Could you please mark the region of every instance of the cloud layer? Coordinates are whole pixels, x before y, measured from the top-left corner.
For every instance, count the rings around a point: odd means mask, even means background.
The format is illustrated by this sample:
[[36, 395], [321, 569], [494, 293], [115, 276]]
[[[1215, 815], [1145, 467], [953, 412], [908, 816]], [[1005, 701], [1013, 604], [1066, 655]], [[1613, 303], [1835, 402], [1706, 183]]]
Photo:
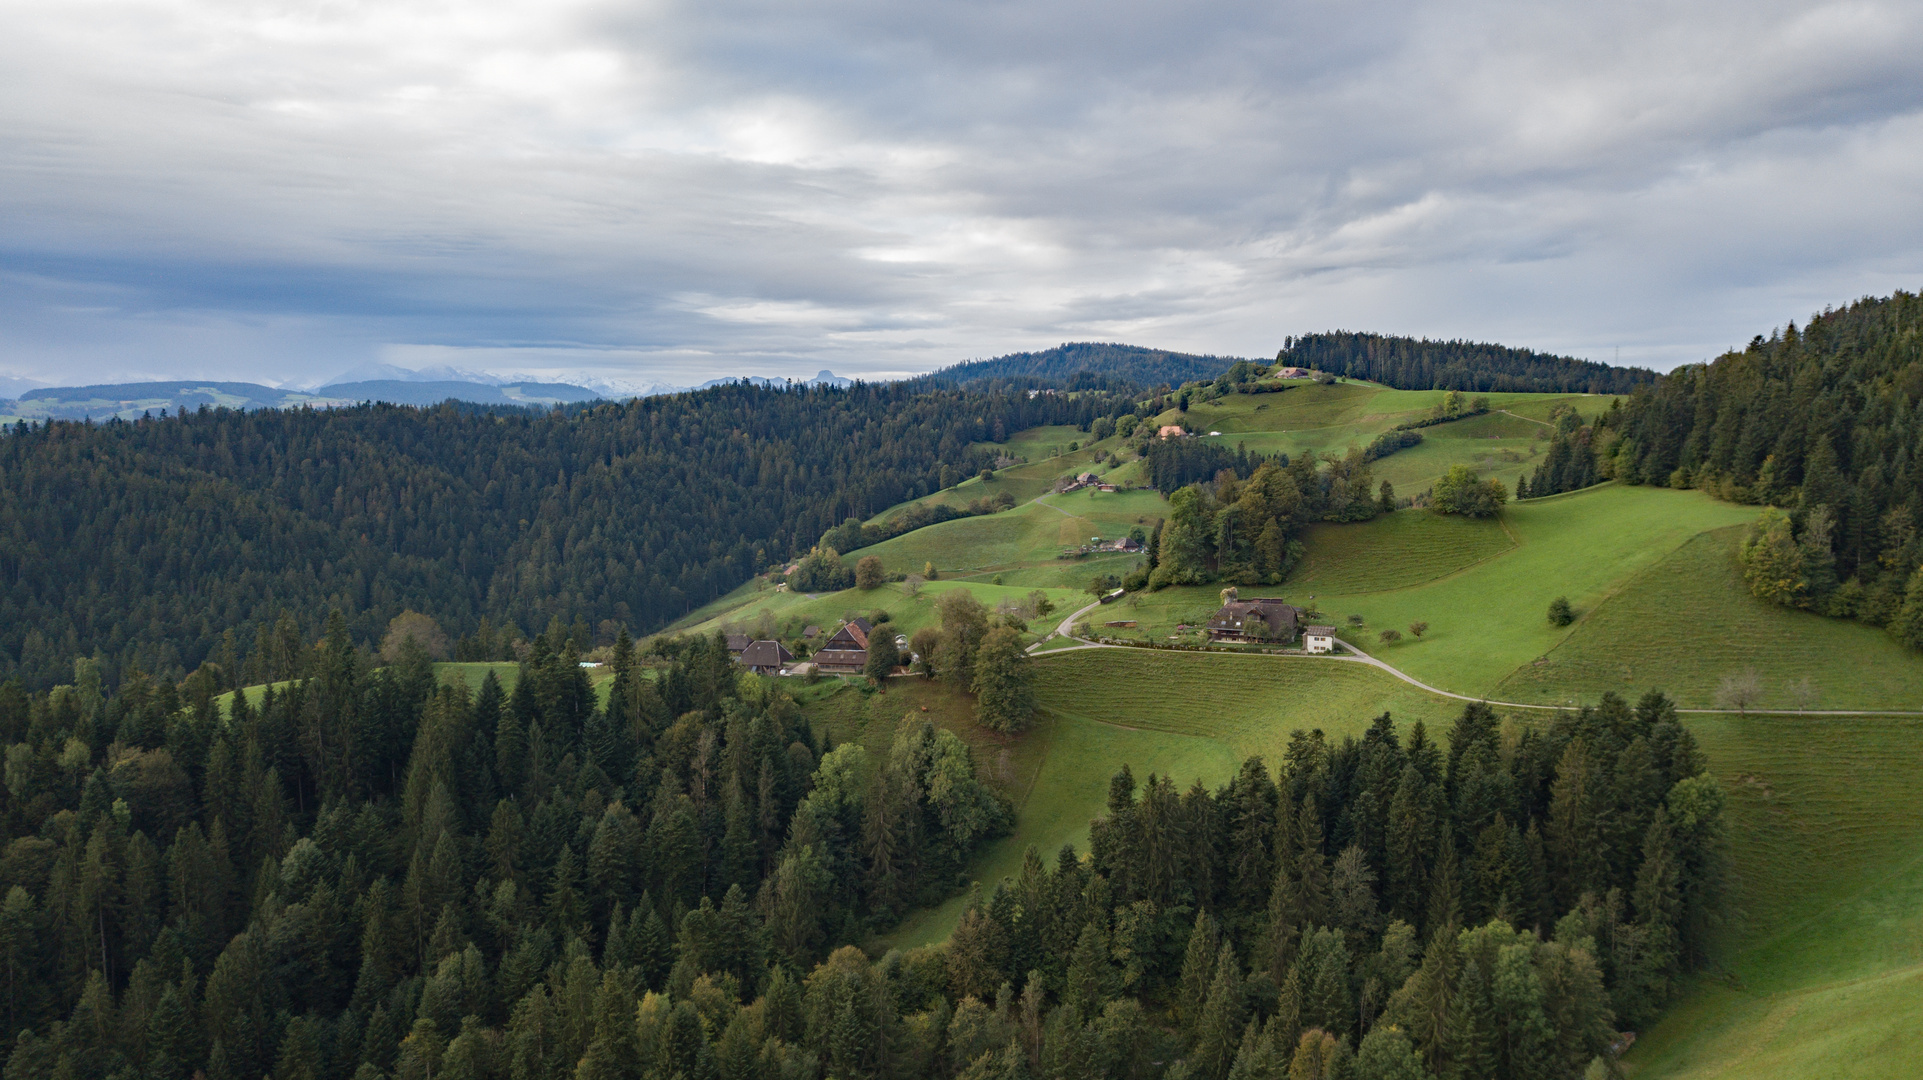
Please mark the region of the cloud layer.
[[1661, 367], [1705, 357], [1824, 304], [1918, 285], [1923, 268], [1923, 10], [1892, 2], [1561, 5], [1503, 2], [995, 3], [301, 0], [0, 0], [0, 372], [57, 381], [185, 375], [302, 382], [369, 360], [683, 382], [725, 374], [897, 373], [1066, 340], [1104, 339], [1242, 355], [1272, 353], [1287, 334], [1338, 327], [1484, 339]]

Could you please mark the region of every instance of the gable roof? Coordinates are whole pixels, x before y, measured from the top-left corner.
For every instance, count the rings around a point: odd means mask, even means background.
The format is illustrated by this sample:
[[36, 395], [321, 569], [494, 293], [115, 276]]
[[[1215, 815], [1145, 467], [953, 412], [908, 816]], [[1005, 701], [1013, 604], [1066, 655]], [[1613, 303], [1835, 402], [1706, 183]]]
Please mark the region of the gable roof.
[[1248, 600], [1235, 600], [1223, 605], [1207, 623], [1207, 628], [1212, 630], [1239, 631], [1251, 620], [1266, 621], [1275, 633], [1284, 637], [1292, 636], [1297, 624], [1298, 609], [1279, 598], [1252, 598]]
[[823, 648], [846, 648], [867, 649], [872, 625], [865, 619], [857, 618], [842, 625]]
[[727, 634], [726, 638], [727, 646], [731, 653], [739, 654], [748, 647], [752, 640], [747, 634]]
[[1332, 626], [1322, 625], [1311, 625], [1304, 628], [1304, 633], [1312, 636], [1333, 637], [1336, 629]]
[[740, 663], [752, 667], [778, 667], [793, 660], [793, 656], [781, 643], [770, 640], [754, 641], [741, 652]]

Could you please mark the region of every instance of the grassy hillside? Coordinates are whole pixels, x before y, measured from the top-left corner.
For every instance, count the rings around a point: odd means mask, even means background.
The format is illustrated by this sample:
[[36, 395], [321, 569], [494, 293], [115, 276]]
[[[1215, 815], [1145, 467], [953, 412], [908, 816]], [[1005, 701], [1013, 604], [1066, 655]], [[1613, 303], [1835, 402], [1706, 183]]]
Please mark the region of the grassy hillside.
[[[1517, 669], [1549, 653], [1584, 624], [1564, 630], [1547, 623], [1545, 612], [1551, 599], [1565, 594], [1585, 616], [1648, 568], [1701, 533], [1749, 521], [1754, 509], [1720, 503], [1698, 492], [1606, 485], [1578, 493], [1511, 506], [1496, 523], [1461, 522], [1408, 510], [1370, 523], [1318, 527], [1303, 569], [1283, 585], [1254, 590], [1317, 606], [1350, 640], [1431, 685], [1462, 694], [1491, 694]], [[1217, 588], [1199, 587], [1132, 597], [1118, 609], [1142, 623], [1135, 633], [1146, 638], [1166, 637], [1183, 621], [1192, 624], [1217, 604]], [[1620, 679], [1587, 691], [1577, 683], [1543, 703], [1558, 703], [1622, 686]], [[1375, 638], [1384, 627], [1404, 631], [1403, 641], [1382, 647]], [[1407, 626], [1421, 620], [1431, 626], [1423, 638], [1407, 637]], [[1346, 626], [1351, 613], [1364, 617], [1360, 631]]]
[[[1492, 690], [1503, 700], [1555, 702], [1613, 687], [1662, 686], [1687, 704], [1712, 706], [1720, 678], [1751, 666], [1763, 676], [1763, 707], [1832, 709], [1923, 708], [1923, 661], [1877, 628], [1768, 604], [1748, 594], [1733, 552], [1746, 528], [1735, 526], [1700, 534], [1636, 575], [1576, 624], [1569, 635], [1537, 662], [1518, 668]], [[1792, 689], [1807, 679], [1812, 697], [1800, 702]]]
[[1923, 1011], [1923, 852], [1915, 841], [1923, 829], [1923, 721], [1717, 717], [1689, 721], [1714, 770], [1731, 794], [1728, 812], [1733, 880], [1730, 908], [1738, 917], [1726, 933], [1726, 979], [1705, 978], [1637, 1045], [1625, 1063], [1633, 1080], [1735, 1080], [1739, 1078], [1896, 1080], [1916, 1076], [1923, 1057], [1923, 1032], [1914, 1021]]
[[[1246, 444], [1251, 451], [1297, 455], [1310, 449], [1323, 456], [1342, 456], [1352, 446], [1361, 447], [1400, 423], [1422, 417], [1446, 398], [1443, 391], [1398, 391], [1368, 383], [1348, 382], [1324, 386], [1306, 383], [1279, 394], [1231, 396], [1193, 404], [1186, 415], [1169, 412], [1158, 420], [1168, 423], [1183, 419], [1201, 430], [1222, 432], [1213, 438], [1227, 445]], [[1555, 407], [1569, 403], [1588, 415], [1607, 407], [1611, 398], [1582, 395], [1490, 394], [1492, 413], [1422, 429], [1424, 443], [1373, 463], [1377, 479], [1388, 479], [1404, 496], [1425, 489], [1455, 464], [1469, 464], [1515, 488], [1515, 480], [1539, 461], [1550, 429], [1542, 422]]]

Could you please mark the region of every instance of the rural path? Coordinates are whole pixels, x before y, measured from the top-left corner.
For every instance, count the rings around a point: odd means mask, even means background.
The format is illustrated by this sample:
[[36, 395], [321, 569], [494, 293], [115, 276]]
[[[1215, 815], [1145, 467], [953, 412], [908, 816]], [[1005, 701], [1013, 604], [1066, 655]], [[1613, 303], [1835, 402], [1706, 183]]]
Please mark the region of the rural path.
[[1515, 418], [1524, 420], [1544, 426], [1554, 427], [1554, 425], [1547, 422], [1528, 417], [1521, 416], [1506, 409], [1498, 409], [1497, 411], [1511, 416]]
[[[1509, 702], [1451, 692], [1429, 685], [1373, 656], [1342, 639], [1335, 639], [1336, 643], [1354, 655], [1303, 656], [1299, 659], [1325, 659], [1364, 664], [1375, 667], [1400, 680], [1425, 691], [1445, 698], [1467, 702], [1482, 702], [1499, 707], [1539, 711], [1565, 711], [1569, 706]], [[1685, 709], [1676, 710], [1683, 714], [1710, 715], [1774, 715], [1860, 717], [1923, 716], [1923, 711], [1887, 709], [1844, 710], [1730, 709]], [[1047, 651], [1047, 655], [1090, 649], [1124, 649], [1130, 646], [1088, 641], [1073, 634], [1073, 623], [1081, 615], [1099, 605], [1099, 601], [1079, 610], [1059, 624], [1054, 633], [1080, 644]], [[1050, 638], [1045, 638], [1028, 649], [1032, 653]], [[1299, 657], [1287, 656], [1282, 659], [1295, 659]]]
[[1079, 641], [1073, 634], [1073, 625], [1081, 616], [1101, 606], [1101, 599], [1097, 600], [1070, 614], [1060, 622], [1051, 635], [1047, 635], [1030, 646], [1027, 651], [1033, 653], [1052, 637], [1057, 635]]

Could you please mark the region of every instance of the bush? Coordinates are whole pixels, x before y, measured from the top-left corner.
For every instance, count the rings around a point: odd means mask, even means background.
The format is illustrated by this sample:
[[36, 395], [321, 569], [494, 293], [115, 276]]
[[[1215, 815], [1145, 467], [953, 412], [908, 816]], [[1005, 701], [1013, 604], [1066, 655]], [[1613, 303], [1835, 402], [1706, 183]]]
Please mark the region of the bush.
[[1565, 597], [1558, 597], [1549, 604], [1547, 616], [1549, 621], [1557, 627], [1564, 627], [1570, 625], [1576, 616], [1569, 600]]
[[1411, 624], [1408, 629], [1411, 635], [1417, 638], [1421, 638], [1429, 628], [1429, 624], [1424, 621], [1418, 621]]
[[1384, 644], [1390, 644], [1399, 641], [1402, 636], [1399, 630], [1391, 628], [1382, 630], [1379, 634], [1379, 640]]
[[1360, 614], [1351, 614], [1346, 617], [1348, 625], [1359, 628], [1365, 624], [1365, 618]]
[[1451, 467], [1442, 479], [1437, 481], [1433, 489], [1431, 506], [1437, 513], [1456, 514], [1472, 517], [1486, 517], [1495, 515], [1508, 498], [1506, 486], [1496, 479], [1482, 480], [1474, 470], [1465, 465], [1458, 464]]

